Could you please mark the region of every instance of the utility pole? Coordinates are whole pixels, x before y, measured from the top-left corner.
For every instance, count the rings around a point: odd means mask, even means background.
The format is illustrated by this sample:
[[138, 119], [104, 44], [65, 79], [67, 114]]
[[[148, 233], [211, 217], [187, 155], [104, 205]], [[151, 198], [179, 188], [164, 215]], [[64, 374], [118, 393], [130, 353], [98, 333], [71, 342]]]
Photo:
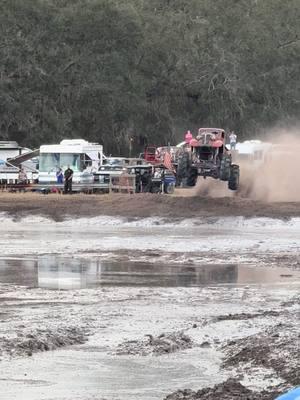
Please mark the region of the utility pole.
[[133, 139], [134, 138], [130, 137], [129, 142], [129, 158], [131, 158], [132, 154], [132, 145]]

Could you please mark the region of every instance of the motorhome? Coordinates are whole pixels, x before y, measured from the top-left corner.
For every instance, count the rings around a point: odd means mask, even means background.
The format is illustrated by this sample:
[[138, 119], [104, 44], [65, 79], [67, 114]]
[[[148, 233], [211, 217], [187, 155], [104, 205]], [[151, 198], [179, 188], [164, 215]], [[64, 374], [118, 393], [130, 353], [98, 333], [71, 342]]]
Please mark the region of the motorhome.
[[46, 184], [56, 183], [56, 171], [60, 168], [64, 171], [69, 166], [74, 171], [73, 178], [73, 183], [86, 183], [93, 181], [93, 172], [98, 171], [103, 162], [104, 157], [103, 152], [103, 146], [97, 143], [91, 143], [81, 139], [74, 139], [70, 140], [62, 140], [59, 144], [47, 145], [43, 145], [40, 147], [39, 170], [39, 183]]

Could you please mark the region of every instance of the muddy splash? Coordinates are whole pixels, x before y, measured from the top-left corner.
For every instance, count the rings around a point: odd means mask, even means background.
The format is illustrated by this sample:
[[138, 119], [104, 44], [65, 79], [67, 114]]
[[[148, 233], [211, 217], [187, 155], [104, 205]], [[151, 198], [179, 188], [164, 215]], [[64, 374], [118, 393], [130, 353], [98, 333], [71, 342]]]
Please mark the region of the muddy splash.
[[272, 147], [266, 155], [266, 158], [263, 163], [257, 165], [254, 170], [249, 165], [242, 165], [242, 170], [241, 189], [240, 194], [256, 200], [283, 202], [288, 201], [300, 201], [300, 181], [299, 177], [300, 165], [300, 141], [299, 134], [287, 132], [279, 134], [268, 135], [273, 143]]

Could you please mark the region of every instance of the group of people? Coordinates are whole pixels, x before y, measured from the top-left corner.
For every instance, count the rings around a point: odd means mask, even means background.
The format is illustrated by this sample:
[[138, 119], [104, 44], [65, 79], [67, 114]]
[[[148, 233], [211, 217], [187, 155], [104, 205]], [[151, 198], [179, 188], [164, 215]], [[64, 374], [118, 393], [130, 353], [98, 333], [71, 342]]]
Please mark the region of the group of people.
[[64, 182], [64, 193], [72, 193], [72, 188], [73, 170], [72, 170], [69, 165], [68, 168], [63, 172], [62, 168], [58, 168], [56, 175], [57, 184], [63, 184]]
[[[234, 131], [231, 131], [228, 137], [229, 137], [229, 140], [230, 150], [234, 150], [236, 149], [237, 137], [237, 136]], [[193, 138], [193, 136], [190, 130], [188, 130], [185, 135], [185, 143], [188, 144], [190, 143]]]
[[[62, 168], [58, 168], [58, 169], [56, 173], [56, 178], [57, 184], [64, 184], [64, 193], [70, 193], [72, 192], [72, 188], [73, 170], [72, 170], [69, 165], [68, 168], [63, 172]], [[24, 168], [20, 168], [18, 176], [18, 184], [25, 185], [28, 183], [28, 178], [26, 172]]]

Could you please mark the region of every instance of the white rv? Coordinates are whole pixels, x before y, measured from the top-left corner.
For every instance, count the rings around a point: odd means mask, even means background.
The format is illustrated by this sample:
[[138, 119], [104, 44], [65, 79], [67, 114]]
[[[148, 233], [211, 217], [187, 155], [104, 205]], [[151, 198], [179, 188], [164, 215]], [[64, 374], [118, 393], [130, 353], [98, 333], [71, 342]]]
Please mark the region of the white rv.
[[64, 140], [59, 143], [61, 144], [47, 145], [43, 145], [40, 147], [39, 168], [39, 183], [46, 184], [56, 183], [56, 173], [59, 167], [64, 171], [69, 166], [74, 171], [73, 180], [74, 183], [87, 183], [87, 181], [93, 181], [93, 176], [92, 172], [98, 171], [103, 162], [103, 146], [97, 143], [90, 143], [82, 139], [75, 139], [71, 140]]

